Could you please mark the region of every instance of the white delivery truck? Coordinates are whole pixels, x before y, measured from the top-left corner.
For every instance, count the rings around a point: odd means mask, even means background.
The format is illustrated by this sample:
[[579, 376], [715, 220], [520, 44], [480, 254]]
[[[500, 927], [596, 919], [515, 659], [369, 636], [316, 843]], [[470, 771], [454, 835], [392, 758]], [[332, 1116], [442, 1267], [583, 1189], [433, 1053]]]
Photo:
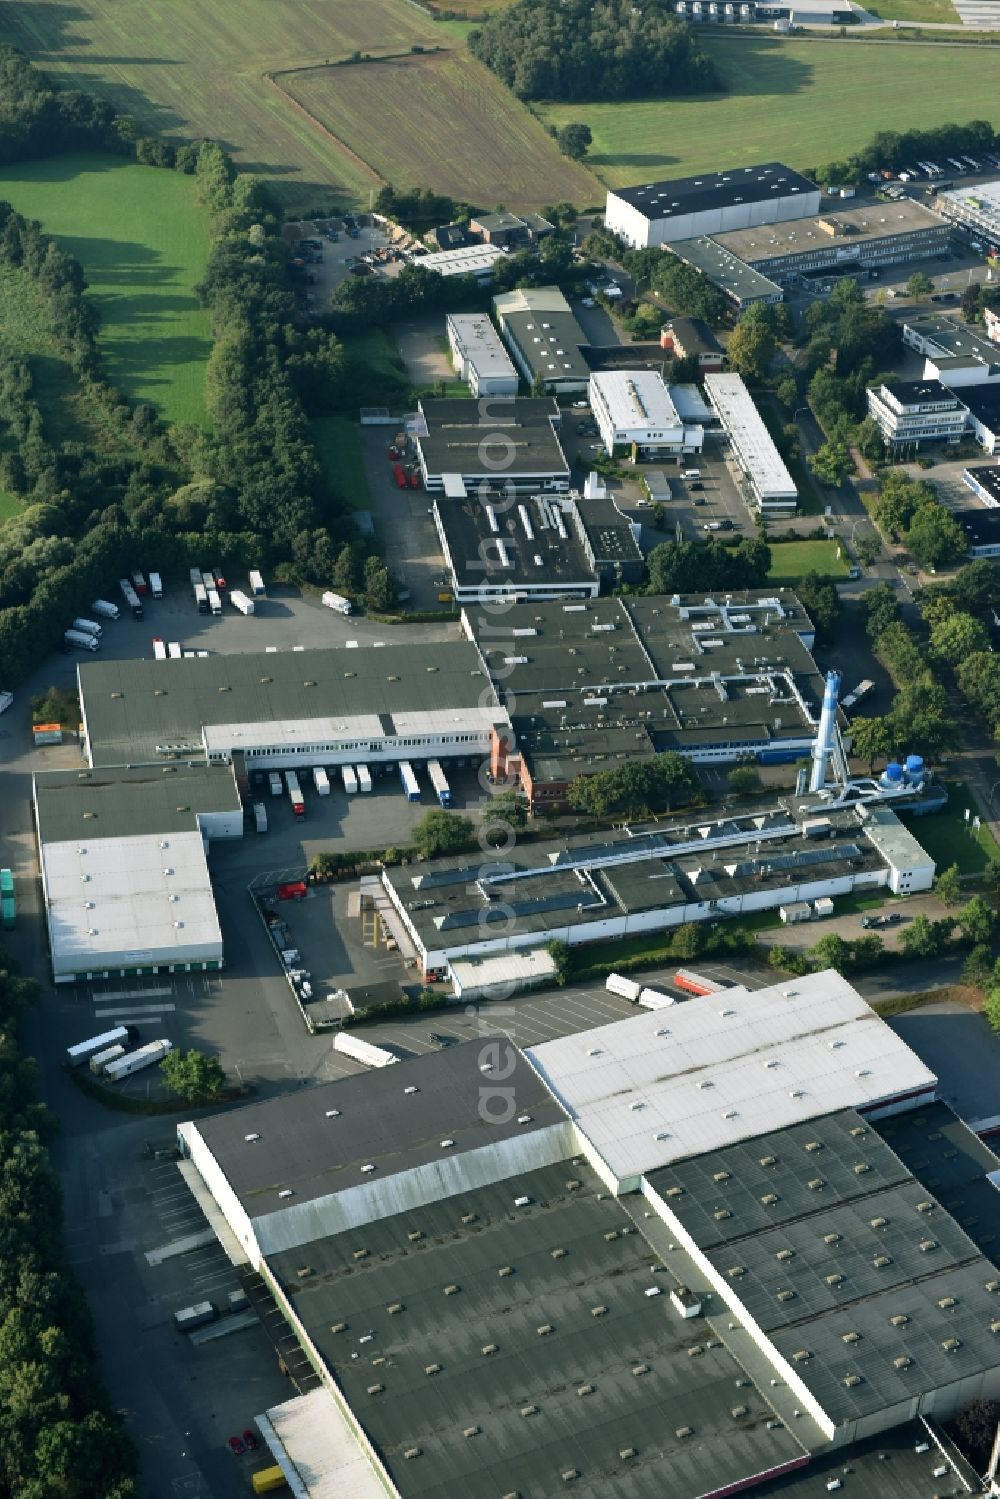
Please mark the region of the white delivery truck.
[[136, 1041], [139, 1034], [137, 1028], [122, 1025], [75, 1044], [67, 1049], [66, 1060], [71, 1067], [79, 1066], [96, 1054], [112, 1046]]
[[391, 1052], [359, 1037], [348, 1031], [337, 1031], [334, 1040], [334, 1049], [344, 1055], [372, 1067], [383, 1067], [398, 1062], [399, 1058]]
[[240, 590], [232, 590], [230, 594], [230, 598], [233, 605], [244, 615], [250, 615], [254, 613], [255, 607], [253, 599]]
[[147, 1044], [111, 1063], [105, 1068], [105, 1076], [112, 1081], [119, 1081], [136, 1072], [161, 1061], [173, 1048], [173, 1043], [166, 1039], [158, 1039]]
[[399, 767], [399, 772], [401, 783], [408, 801], [413, 802], [420, 802], [420, 789], [414, 772], [409, 762], [402, 762]]
[[94, 1075], [101, 1075], [104, 1071], [106, 1066], [125, 1054], [125, 1047], [121, 1044], [116, 1044], [100, 1051], [90, 1058], [89, 1069]]
[[73, 629], [64, 632], [64, 640], [67, 645], [83, 650], [96, 651], [99, 647], [99, 641], [97, 637], [91, 634]]
[[221, 600], [216, 587], [206, 589], [209, 610], [212, 615], [221, 615], [222, 611]]
[[158, 661], [167, 659], [166, 643], [159, 637], [154, 637], [152, 643], [154, 654], [154, 659]]
[[330, 794], [330, 784], [328, 775], [325, 769], [321, 767], [313, 767], [311, 772], [315, 788], [318, 794], [322, 796], [326, 796]]
[[96, 639], [102, 635], [102, 626], [96, 622], [85, 618], [78, 618], [73, 620], [71, 628], [75, 630], [93, 635]]
[[650, 1010], [656, 1010], [671, 1006], [676, 1003], [675, 998], [650, 988], [642, 988], [636, 1002], [640, 1007]]
[[361, 793], [370, 793], [372, 790], [372, 780], [371, 775], [366, 765], [358, 765], [355, 769], [358, 784], [358, 788]]
[[612, 972], [606, 980], [606, 989], [610, 992], [634, 1002], [638, 1000], [643, 986], [637, 982], [619, 974]]
[[267, 595], [261, 572], [258, 570], [250, 570], [248, 579], [251, 592], [254, 598], [263, 598]]
[[149, 577], [149, 583], [151, 595], [155, 599], [162, 599], [163, 595], [163, 587], [160, 575], [156, 572], [150, 572]]
[[348, 765], [341, 766], [341, 774], [344, 790], [346, 794], [351, 795], [356, 794], [358, 790], [358, 782], [353, 768]]
[[13, 705], [14, 698], [13, 693], [6, 691], [0, 691], [0, 715]]
[[168, 642], [167, 651], [169, 659], [181, 659], [183, 656], [183, 650], [180, 642]]
[[281, 775], [278, 771], [271, 771], [268, 776], [270, 793], [273, 797], [279, 797], [283, 795], [284, 791], [284, 787]]
[[119, 616], [119, 610], [117, 605], [106, 600], [98, 599], [93, 602], [91, 606], [92, 612], [104, 618], [116, 620]]
[[262, 802], [253, 802], [253, 811], [255, 822], [255, 830], [259, 834], [268, 832], [268, 826], [266, 808]]
[[352, 613], [353, 606], [350, 600], [345, 597], [331, 591], [323, 592], [321, 601], [323, 605], [337, 612], [347, 615]]

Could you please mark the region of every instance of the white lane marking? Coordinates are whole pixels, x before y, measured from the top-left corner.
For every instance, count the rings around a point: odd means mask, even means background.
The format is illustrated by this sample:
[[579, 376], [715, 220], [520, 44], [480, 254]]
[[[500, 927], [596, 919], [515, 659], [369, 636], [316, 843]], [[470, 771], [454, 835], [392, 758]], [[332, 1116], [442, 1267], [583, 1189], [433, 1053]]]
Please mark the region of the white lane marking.
[[159, 1020], [164, 1013], [172, 1013], [176, 1010], [176, 1006], [171, 1004], [155, 1004], [151, 1005], [130, 1006], [123, 1008], [95, 1009], [95, 1016], [98, 1018], [127, 1016], [141, 1018], [147, 1023], [154, 1020]]
[[151, 988], [129, 991], [101, 991], [91, 990], [91, 999], [96, 1003], [111, 1001], [138, 1000], [148, 998], [169, 997], [175, 993], [173, 986]]

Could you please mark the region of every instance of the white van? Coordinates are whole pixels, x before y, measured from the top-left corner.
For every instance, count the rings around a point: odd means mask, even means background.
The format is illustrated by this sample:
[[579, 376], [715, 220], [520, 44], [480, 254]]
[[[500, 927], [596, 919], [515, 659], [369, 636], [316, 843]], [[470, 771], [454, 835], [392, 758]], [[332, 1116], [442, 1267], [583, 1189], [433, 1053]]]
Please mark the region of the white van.
[[686, 481], [701, 479], [701, 472], [699, 468], [684, 469], [681, 475], [682, 479]]

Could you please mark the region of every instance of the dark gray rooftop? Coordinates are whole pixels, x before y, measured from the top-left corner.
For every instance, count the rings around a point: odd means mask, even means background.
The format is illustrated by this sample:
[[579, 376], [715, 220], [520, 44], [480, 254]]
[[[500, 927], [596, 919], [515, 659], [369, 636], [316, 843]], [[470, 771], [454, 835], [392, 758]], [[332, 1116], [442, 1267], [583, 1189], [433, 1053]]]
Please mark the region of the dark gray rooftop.
[[[372, 1180], [360, 1167], [372, 1162], [381, 1178], [513, 1136], [533, 1132], [563, 1120], [564, 1113], [518, 1050], [511, 1049], [512, 1070], [503, 1085], [514, 1090], [519, 1114], [531, 1113], [530, 1123], [497, 1123], [483, 1117], [482, 1044], [472, 1042], [258, 1103], [200, 1121], [197, 1126], [250, 1217], [280, 1209], [278, 1190], [293, 1187], [297, 1204]], [[508, 1052], [501, 1053], [506, 1070]], [[260, 1137], [248, 1143], [249, 1133]]]
[[654, 220], [726, 207], [739, 202], [747, 203], [787, 196], [793, 193], [810, 194], [818, 192], [817, 186], [780, 162], [769, 162], [760, 165], [655, 182], [634, 187], [614, 189], [613, 195], [641, 211], [645, 217]]
[[1000, 541], [1000, 510], [976, 508], [953, 511], [955, 518], [965, 532], [970, 548], [997, 546]]
[[504, 475], [550, 475], [568, 477], [569, 467], [555, 430], [561, 420], [558, 405], [553, 397], [526, 398], [506, 396], [489, 396], [482, 400], [455, 398], [423, 398], [418, 406], [427, 430], [416, 437], [429, 474], [481, 475], [485, 479], [502, 482]]
[[937, 380], [932, 379], [917, 381], [899, 381], [883, 382], [882, 389], [886, 390], [901, 406], [916, 405], [939, 404], [944, 408], [957, 407], [963, 404], [962, 399]]
[[874, 1127], [924, 1188], [933, 1192], [982, 1252], [994, 1257], [1000, 1254], [1000, 1193], [987, 1178], [989, 1173], [1000, 1170], [1000, 1159], [943, 1101], [877, 1121]]
[[983, 1492], [982, 1486], [962, 1463], [967, 1486], [962, 1483], [951, 1466], [946, 1478], [934, 1474], [943, 1462], [941, 1451], [929, 1438], [927, 1430], [920, 1421], [911, 1421], [864, 1442], [854, 1444], [817, 1457], [795, 1474], [766, 1482], [751, 1491], [755, 1499], [828, 1499], [827, 1483], [839, 1478], [843, 1486], [839, 1493], [842, 1499], [943, 1499], [944, 1495], [963, 1495]]
[[[405, 1499], [495, 1499], [514, 1492], [536, 1499], [565, 1494], [570, 1471], [573, 1492], [627, 1499], [689, 1499], [800, 1459], [803, 1450], [702, 1318], [680, 1320], [669, 1301], [669, 1280], [645, 1240], [585, 1163], [579, 1160], [539, 1170], [269, 1258], [314, 1343], [332, 1369]], [[513, 1205], [521, 1194], [532, 1199], [527, 1207]]]
[[[982, 466], [969, 466], [965, 471], [1000, 507], [1000, 465], [984, 465]], [[992, 403], [996, 416], [1000, 417], [1000, 389], [992, 393]], [[977, 414], [970, 392], [966, 402], [972, 412]]]
[[480, 702], [484, 684], [477, 650], [465, 641], [416, 645], [251, 653], [165, 660], [103, 660], [79, 664], [78, 675], [94, 764], [120, 764], [153, 759], [158, 742], [202, 745], [202, 727], [228, 723], [262, 723], [364, 714], [392, 714], [447, 707], [473, 707]]
[[34, 794], [40, 841], [44, 844], [87, 838], [114, 838], [197, 830], [197, 814], [241, 811], [241, 801], [231, 767], [172, 763], [168, 765], [108, 771], [82, 769], [41, 772], [34, 776]]
[[512, 310], [504, 313], [504, 333], [513, 341], [531, 370], [533, 377], [548, 381], [589, 380], [590, 366], [582, 352], [587, 340], [575, 316], [569, 311]]
[[984, 384], [976, 386], [962, 386], [962, 400], [974, 417], [994, 432], [1000, 430], [1000, 383]]
[[[435, 509], [444, 534], [457, 585], [461, 588], [514, 588], [520, 585], [566, 587], [573, 583], [592, 587], [596, 582], [596, 573], [583, 548], [571, 515], [554, 502], [563, 524], [564, 537], [550, 521], [551, 508], [548, 498], [524, 496], [513, 507], [502, 501], [491, 504], [475, 493], [464, 499], [435, 498]], [[526, 509], [533, 534], [529, 540], [519, 513], [519, 505]], [[503, 565], [497, 541], [502, 541], [510, 567]], [[492, 530], [488, 510], [492, 512], [499, 530]]]

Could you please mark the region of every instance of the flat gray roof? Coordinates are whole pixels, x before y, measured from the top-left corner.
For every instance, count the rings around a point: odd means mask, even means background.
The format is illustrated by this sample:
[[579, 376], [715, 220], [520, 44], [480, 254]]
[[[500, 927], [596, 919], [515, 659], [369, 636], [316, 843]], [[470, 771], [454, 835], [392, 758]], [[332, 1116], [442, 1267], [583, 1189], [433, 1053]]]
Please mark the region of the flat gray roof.
[[355, 715], [394, 715], [439, 708], [471, 708], [477, 706], [485, 686], [477, 651], [467, 642], [442, 642], [432, 646], [410, 645], [219, 655], [165, 660], [104, 660], [80, 663], [78, 673], [92, 758], [97, 766], [152, 760], [160, 743], [202, 744], [202, 727], [233, 723], [271, 723]]
[[706, 237], [671, 242], [665, 247], [699, 272], [728, 295], [739, 302], [758, 300], [774, 297], [781, 298], [783, 294], [779, 286], [714, 239]]
[[1000, 1254], [1000, 1194], [987, 1175], [1000, 1170], [1000, 1158], [943, 1102], [936, 1103], [877, 1121], [873, 1126], [915, 1177], [929, 1191], [933, 1192], [982, 1252], [994, 1257]]
[[[904, 198], [894, 203], [877, 202], [858, 207], [831, 206], [814, 217], [757, 226], [714, 234], [713, 241], [752, 266], [766, 272], [769, 261], [861, 244], [903, 234], [932, 229], [948, 230], [947, 222], [939, 215], [913, 200]], [[831, 234], [820, 226], [825, 223], [840, 226], [841, 234]]]
[[[915, 1419], [863, 1442], [840, 1447], [824, 1455], [817, 1456], [796, 1473], [755, 1486], [751, 1492], [755, 1499], [827, 1499], [829, 1483], [838, 1478], [841, 1482], [843, 1499], [941, 1499], [943, 1482], [955, 1482], [957, 1475], [949, 1457], [949, 1471], [946, 1481], [936, 1472], [945, 1460], [937, 1445], [930, 1441], [927, 1428]], [[984, 1492], [981, 1485], [963, 1462], [962, 1471], [967, 1486], [947, 1490], [956, 1494]]]
[[561, 418], [556, 399], [492, 395], [481, 399], [445, 398], [423, 398], [418, 405], [426, 430], [415, 434], [428, 474], [473, 474], [502, 484], [504, 476], [543, 474], [568, 477], [569, 469], [555, 430]]
[[[569, 497], [521, 497], [514, 506], [502, 501], [491, 503], [476, 493], [461, 499], [436, 497], [434, 502], [440, 530], [444, 533], [450, 560], [459, 588], [515, 588], [518, 584], [566, 586], [573, 583], [590, 586], [596, 582], [596, 573], [581, 544], [571, 512]], [[531, 532], [530, 540], [520, 510], [526, 511]], [[562, 523], [562, 533], [551, 521], [555, 513]], [[501, 546], [510, 566], [502, 565]], [[542, 559], [541, 567], [534, 561], [537, 556]]]
[[998, 1359], [992, 1326], [1000, 1315], [1000, 1274], [941, 1205], [910, 1173], [874, 1128], [852, 1109], [658, 1170], [649, 1179], [778, 1350], [788, 1359], [832, 1420], [841, 1424], [994, 1368]]
[[196, 831], [198, 814], [240, 811], [241, 801], [231, 767], [173, 763], [166, 765], [128, 769], [120, 767], [110, 771], [82, 769], [39, 772], [34, 777], [34, 794], [40, 842], [44, 845], [78, 839], [113, 838]]
[[[703, 1319], [680, 1320], [669, 1301], [670, 1282], [649, 1245], [586, 1164], [580, 1159], [522, 1175], [269, 1258], [310, 1337], [333, 1372], [405, 1499], [496, 1499], [515, 1492], [536, 1499], [565, 1494], [571, 1471], [573, 1492], [626, 1499], [688, 1499], [801, 1459], [803, 1449]], [[513, 1199], [524, 1195], [531, 1203], [518, 1209]]]
[[1000, 345], [991, 341], [983, 333], [952, 317], [940, 313], [906, 320], [904, 329], [935, 345], [940, 352], [935, 354], [928, 351], [927, 357], [940, 367], [951, 368], [953, 364], [968, 365], [983, 364], [990, 367], [1000, 364]]
[[636, 208], [650, 220], [723, 208], [738, 203], [750, 203], [797, 193], [812, 194], [818, 191], [815, 184], [781, 163], [772, 161], [763, 164], [674, 179], [667, 179], [632, 187], [615, 189], [609, 194]]
[[[293, 1187], [296, 1205], [372, 1180], [360, 1167], [373, 1162], [381, 1178], [508, 1138], [540, 1130], [566, 1117], [520, 1052], [511, 1047], [512, 1070], [503, 1083], [515, 1091], [518, 1110], [532, 1113], [530, 1124], [492, 1122], [482, 1116], [482, 1044], [472, 1042], [257, 1103], [197, 1122], [196, 1126], [250, 1218], [280, 1210], [279, 1189]], [[404, 1094], [406, 1087], [416, 1087], [416, 1094]], [[260, 1136], [248, 1143], [247, 1134]]]
[[516, 344], [535, 377], [553, 381], [589, 379], [590, 368], [580, 349], [589, 342], [572, 312], [540, 312], [515, 310], [503, 313], [505, 332]]

